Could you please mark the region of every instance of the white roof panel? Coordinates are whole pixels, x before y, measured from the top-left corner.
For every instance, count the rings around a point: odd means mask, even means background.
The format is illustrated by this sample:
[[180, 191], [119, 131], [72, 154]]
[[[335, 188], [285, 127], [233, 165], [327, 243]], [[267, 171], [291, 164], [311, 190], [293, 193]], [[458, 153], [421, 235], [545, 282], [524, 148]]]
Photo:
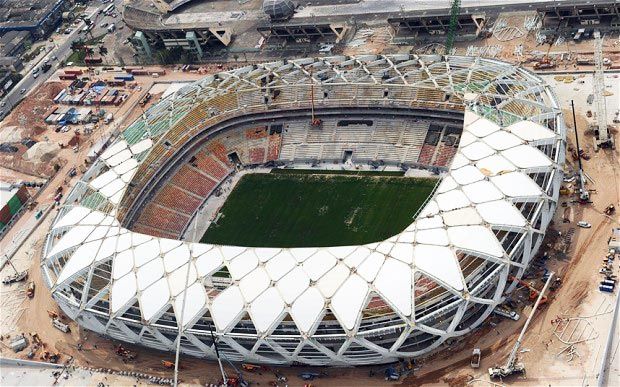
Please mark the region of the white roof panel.
[[505, 225], [521, 227], [526, 227], [526, 220], [518, 209], [510, 203], [502, 200], [488, 202], [477, 205], [476, 208], [486, 223], [501, 225]]
[[134, 251], [135, 265], [139, 267], [147, 263], [158, 256], [159, 256], [160, 252], [159, 241], [156, 239], [152, 239], [144, 243], [137, 246]]
[[472, 203], [480, 203], [494, 200], [498, 200], [503, 198], [503, 194], [492, 183], [488, 181], [480, 181], [475, 183], [462, 187], [462, 190]]
[[233, 279], [238, 280], [242, 278], [255, 268], [258, 264], [258, 259], [252, 250], [248, 248], [248, 250], [241, 254], [235, 258], [227, 265], [231, 275]]
[[135, 159], [131, 158], [114, 167], [114, 172], [119, 175], [122, 175], [128, 172], [137, 167], [138, 163]]
[[490, 229], [483, 226], [456, 226], [448, 229], [448, 235], [450, 240], [455, 247], [471, 251], [476, 251], [496, 257], [502, 257], [504, 252], [504, 251], [497, 239]]
[[536, 141], [555, 138], [556, 134], [552, 131], [538, 124], [531, 121], [521, 121], [516, 123], [509, 126], [506, 130], [514, 134], [522, 139], [526, 141]]
[[435, 245], [440, 245], [445, 246], [449, 243], [445, 229], [441, 228], [436, 229], [422, 230], [417, 231], [416, 236], [416, 243]]
[[494, 133], [484, 138], [483, 141], [487, 144], [492, 148], [499, 151], [508, 149], [516, 146], [524, 142], [523, 140], [516, 136], [508, 132], [502, 130]]
[[127, 148], [127, 142], [123, 140], [121, 140], [112, 145], [100, 155], [103, 160], [108, 159], [118, 153]]
[[227, 329], [230, 324], [243, 312], [244, 301], [241, 292], [237, 286], [233, 285], [223, 291], [214, 299], [210, 309], [213, 319], [218, 330], [222, 331]]
[[290, 249], [290, 252], [293, 257], [299, 262], [303, 262], [309, 257], [317, 251], [319, 249], [310, 247], [311, 248], [296, 248]]
[[62, 236], [62, 238], [57, 242], [49, 253], [48, 258], [70, 248], [71, 248], [80, 244], [87, 238], [94, 228], [94, 226], [75, 226]]
[[[189, 263], [182, 266], [168, 275], [168, 282], [172, 296], [176, 296], [180, 293], [187, 287], [196, 282], [197, 277], [197, 273], [195, 267], [193, 263]], [[188, 270], [188, 264], [189, 266], [189, 273]]]
[[263, 268], [259, 267], [243, 278], [239, 283], [239, 287], [242, 294], [246, 302], [252, 302], [255, 298], [269, 287], [271, 281], [267, 273]]
[[[180, 294], [176, 297], [174, 307], [176, 318], [179, 324], [184, 326], [193, 321], [204, 308], [206, 306], [207, 298], [204, 287], [199, 283], [194, 283], [187, 288], [186, 292]], [[187, 301], [183, 307], [184, 297], [187, 297]]]
[[351, 330], [355, 327], [358, 317], [360, 316], [361, 310], [367, 297], [368, 289], [368, 284], [359, 276], [354, 274], [349, 277], [332, 298], [331, 304], [332, 310], [345, 329]]
[[64, 282], [75, 274], [88, 267], [93, 261], [102, 242], [100, 240], [86, 243], [77, 248], [71, 257], [65, 265], [57, 279], [57, 284], [60, 284]]
[[501, 129], [499, 126], [493, 122], [485, 118], [481, 117], [468, 125], [465, 125], [464, 131], [468, 131], [477, 137], [484, 137], [486, 136]]
[[[188, 262], [190, 258], [190, 252], [188, 246], [184, 244], [180, 246], [169, 251], [164, 255], [163, 260], [166, 272], [169, 273]], [[165, 251], [163, 244], [162, 247], [162, 251]], [[163, 243], [163, 240], [159, 241]]]
[[406, 316], [411, 315], [412, 307], [412, 279], [411, 270], [409, 266], [395, 259], [387, 258], [376, 278], [374, 284], [383, 297], [401, 313]]
[[552, 165], [552, 162], [546, 155], [536, 148], [525, 145], [521, 145], [502, 152], [503, 156], [519, 168], [523, 168], [548, 167]]
[[266, 262], [272, 258], [277, 254], [279, 253], [281, 249], [277, 248], [255, 248], [254, 251], [258, 258], [260, 262]]
[[72, 226], [78, 223], [92, 211], [86, 207], [76, 206], [69, 211], [58, 221], [56, 223], [53, 228], [56, 229], [67, 226]]
[[133, 250], [129, 249], [117, 254], [114, 258], [113, 265], [112, 278], [117, 279], [123, 276], [128, 273], [133, 269], [134, 265], [133, 254]]
[[142, 313], [142, 317], [146, 320], [149, 321], [168, 304], [170, 297], [169, 289], [166, 283], [166, 279], [164, 277], [140, 293], [140, 305]]
[[492, 183], [498, 187], [506, 196], [515, 197], [537, 197], [542, 195], [542, 192], [539, 186], [529, 177], [525, 174], [520, 172], [513, 172], [496, 176], [490, 178]]
[[455, 290], [459, 291], [464, 289], [460, 268], [456, 257], [450, 248], [437, 246], [416, 245], [414, 252], [414, 260], [416, 268], [424, 272], [449, 286]]
[[153, 144], [153, 141], [149, 138], [146, 139], [141, 141], [131, 146], [130, 149], [133, 154], [136, 155], [147, 150], [151, 148]]
[[368, 282], [372, 282], [375, 278], [385, 259], [384, 254], [374, 252], [368, 256], [357, 268], [357, 273]]
[[221, 267], [223, 263], [222, 253], [217, 249], [213, 248], [196, 259], [196, 266], [199, 276], [203, 277], [211, 274]]
[[469, 184], [481, 180], [485, 177], [478, 168], [472, 165], [468, 165], [458, 169], [451, 171], [451, 175], [458, 184], [463, 185]]
[[448, 227], [453, 226], [467, 225], [480, 224], [482, 220], [476, 211], [470, 207], [460, 209], [443, 213], [442, 215], [444, 222]]
[[476, 165], [482, 173], [486, 176], [492, 176], [516, 170], [515, 166], [503, 157], [499, 155], [493, 155], [478, 161]]
[[311, 280], [316, 281], [331, 268], [336, 265], [337, 261], [334, 257], [325, 250], [321, 249], [316, 253], [305, 261], [302, 266], [305, 272], [307, 273]]
[[478, 141], [460, 149], [460, 153], [464, 155], [468, 160], [476, 161], [494, 154], [494, 150], [483, 142]]
[[157, 258], [142, 266], [137, 272], [138, 286], [140, 290], [146, 289], [150, 285], [161, 278], [165, 274], [163, 262], [162, 258]]
[[457, 189], [436, 196], [436, 200], [439, 207], [442, 211], [448, 211], [468, 206], [470, 202], [467, 198], [462, 191]]
[[360, 246], [344, 260], [344, 262], [348, 267], [352, 268], [356, 267], [371, 253], [371, 249], [361, 246]]
[[300, 267], [297, 267], [290, 272], [277, 282], [277, 288], [280, 292], [284, 300], [287, 304], [291, 304], [297, 297], [307, 289], [310, 283], [310, 279]]
[[256, 328], [259, 332], [265, 332], [269, 331], [271, 326], [275, 324], [284, 311], [284, 307], [285, 305], [280, 296], [275, 288], [270, 288], [253, 301], [250, 307], [250, 314]]
[[288, 250], [283, 250], [277, 255], [275, 257], [268, 261], [265, 267], [271, 279], [275, 280], [279, 279], [295, 267], [297, 263]]
[[116, 313], [121, 309], [131, 300], [136, 296], [137, 288], [136, 279], [134, 273], [130, 273], [113, 282], [111, 288], [111, 313]]
[[339, 263], [322, 277], [317, 283], [317, 287], [325, 297], [331, 297], [339, 287], [346, 279], [350, 274], [350, 270], [345, 264]]
[[106, 159], [107, 164], [111, 166], [112, 167], [116, 166], [127, 160], [131, 158], [132, 155], [131, 152], [127, 149], [116, 154], [108, 159]]
[[[413, 246], [411, 243], [414, 239], [408, 240], [403, 241], [399, 239], [399, 241], [404, 242], [410, 242], [408, 243], [396, 243], [390, 252], [390, 256], [403, 262], [408, 264], [412, 263]], [[400, 235], [410, 234], [413, 239], [415, 233], [404, 233]]]
[[454, 189], [458, 186], [455, 180], [450, 176], [445, 176], [442, 180], [436, 191], [438, 193], [443, 193]]
[[301, 332], [308, 333], [319, 318], [324, 308], [325, 301], [318, 290], [314, 287], [310, 287], [294, 302], [291, 308], [291, 315], [297, 326]]

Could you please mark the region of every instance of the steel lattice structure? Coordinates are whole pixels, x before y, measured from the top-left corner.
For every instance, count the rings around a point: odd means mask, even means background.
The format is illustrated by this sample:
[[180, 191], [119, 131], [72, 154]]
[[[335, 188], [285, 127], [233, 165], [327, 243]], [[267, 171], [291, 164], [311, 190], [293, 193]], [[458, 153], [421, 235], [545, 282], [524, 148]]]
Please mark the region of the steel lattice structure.
[[[540, 78], [521, 68], [497, 60], [455, 56], [367, 56], [288, 60], [249, 66], [211, 76], [187, 86], [150, 108], [140, 119], [125, 129], [68, 195], [47, 236], [41, 263], [45, 280], [62, 310], [84, 328], [121, 340], [172, 352], [179, 334], [183, 353], [210, 358], [216, 356], [209, 331], [215, 332], [221, 354], [232, 361], [280, 364], [343, 365], [374, 364], [423, 355], [437, 348], [448, 339], [467, 334], [477, 327], [516, 284], [507, 281], [510, 274], [520, 279], [541, 244], [557, 203], [565, 151], [565, 126], [555, 96]], [[224, 127], [228, 119], [245, 115], [309, 110], [312, 82], [318, 111], [329, 109], [418, 109], [464, 113], [463, 131], [458, 151], [439, 186], [410, 226], [387, 240], [366, 245], [319, 248], [258, 248], [207, 245], [153, 237], [128, 230], [135, 204], [170, 158], [187, 147], [198, 134]], [[224, 267], [231, 278], [217, 277]]]

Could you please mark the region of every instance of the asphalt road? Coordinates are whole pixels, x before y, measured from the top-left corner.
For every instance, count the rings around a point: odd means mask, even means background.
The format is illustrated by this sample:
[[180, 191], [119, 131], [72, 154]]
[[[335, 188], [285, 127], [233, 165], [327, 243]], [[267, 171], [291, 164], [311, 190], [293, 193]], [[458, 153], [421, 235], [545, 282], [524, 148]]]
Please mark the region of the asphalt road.
[[[54, 43], [54, 48], [41, 58], [39, 62], [32, 64], [32, 68], [28, 71], [20, 81], [2, 100], [0, 108], [0, 120], [2, 120], [27, 94], [50, 78], [57, 68], [57, 64], [67, 59], [72, 54], [71, 43], [80, 37], [88, 39], [79, 33], [85, 25], [82, 20], [77, 26], [72, 26], [73, 31], [66, 36], [65, 40], [59, 44]], [[110, 23], [113, 22], [117, 24], [121, 21], [119, 6], [122, 4], [122, 0], [115, 0], [115, 13], [120, 16], [114, 19], [100, 14], [92, 21], [95, 25], [92, 31], [92, 36], [97, 36], [107, 32], [106, 28], [99, 27], [103, 21]], [[40, 70], [37, 77], [35, 78], [33, 72], [34, 68], [39, 67], [46, 61], [47, 59], [52, 66], [50, 70], [44, 73]], [[103, 9], [110, 4], [101, 4], [97, 9]], [[54, 55], [57, 59], [53, 60]], [[21, 91], [25, 89], [23, 93]]]

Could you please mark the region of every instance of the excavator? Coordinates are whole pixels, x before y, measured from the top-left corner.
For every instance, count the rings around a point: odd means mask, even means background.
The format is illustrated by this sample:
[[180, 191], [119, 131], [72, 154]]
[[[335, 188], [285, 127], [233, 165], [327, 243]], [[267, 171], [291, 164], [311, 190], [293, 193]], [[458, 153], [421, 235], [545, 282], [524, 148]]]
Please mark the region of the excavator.
[[[531, 301], [535, 301], [539, 295], [540, 292], [536, 289], [530, 284], [526, 282], [511, 275], [507, 276], [511, 282], [515, 280], [520, 284], [530, 290], [529, 296], [529, 300]], [[544, 305], [548, 300], [546, 296], [543, 296], [540, 301], [540, 305]]]

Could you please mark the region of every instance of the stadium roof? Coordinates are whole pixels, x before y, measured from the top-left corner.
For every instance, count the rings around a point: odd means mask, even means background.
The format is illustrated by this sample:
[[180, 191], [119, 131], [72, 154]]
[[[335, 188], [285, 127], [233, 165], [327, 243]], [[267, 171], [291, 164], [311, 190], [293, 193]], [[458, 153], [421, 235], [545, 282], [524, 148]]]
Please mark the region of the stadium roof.
[[[468, 291], [457, 257], [461, 251], [491, 262], [507, 262], [506, 253], [492, 229], [521, 229], [531, 227], [512, 201], [516, 199], [537, 201], [547, 196], [530, 176], [528, 172], [550, 170], [556, 166], [537, 146], [558, 141], [559, 135], [535, 122], [524, 120], [502, 127], [467, 108], [465, 113], [462, 140], [450, 170], [415, 221], [402, 232], [384, 241], [360, 246], [345, 246], [321, 248], [257, 248], [200, 244], [153, 237], [122, 228], [114, 216], [79, 206], [74, 207], [58, 220], [52, 229], [66, 232], [47, 254], [47, 260], [69, 253], [69, 257], [54, 286], [61, 286], [95, 263], [113, 257], [112, 285], [110, 290], [112, 316], [122, 312], [138, 299], [143, 317], [148, 323], [173, 304], [177, 320], [182, 326], [195, 322], [208, 308], [219, 331], [228, 330], [247, 312], [258, 331], [269, 332], [289, 312], [301, 333], [309, 333], [320, 321], [327, 306], [345, 329], [352, 330], [359, 320], [369, 292], [374, 288], [402, 318], [411, 318], [414, 299], [412, 283], [416, 272], [433, 279], [450, 292], [466, 298]], [[139, 164], [136, 156], [150, 149], [154, 142], [147, 139], [130, 146], [122, 139], [100, 156], [109, 169], [88, 184], [115, 204], [119, 203]], [[235, 283], [212, 299], [208, 297], [202, 282], [225, 266]], [[189, 302], [182, 306], [184, 289]]]

